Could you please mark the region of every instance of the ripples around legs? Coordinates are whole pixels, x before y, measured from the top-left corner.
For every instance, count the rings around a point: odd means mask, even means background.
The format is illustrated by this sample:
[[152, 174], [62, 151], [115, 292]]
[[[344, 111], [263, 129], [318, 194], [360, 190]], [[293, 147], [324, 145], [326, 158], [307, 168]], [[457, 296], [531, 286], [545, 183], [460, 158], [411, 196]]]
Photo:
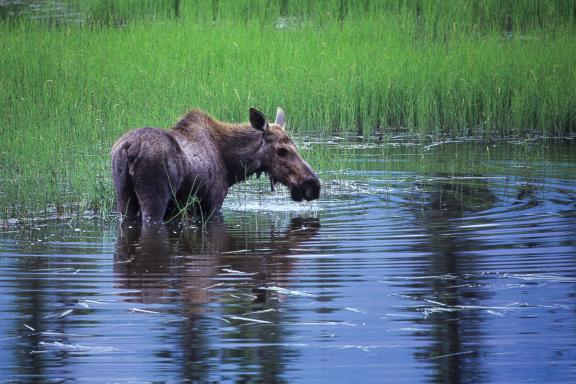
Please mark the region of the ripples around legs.
[[[383, 170], [347, 171], [330, 177], [324, 174], [321, 199], [317, 203], [293, 205], [284, 192], [259, 194], [257, 183], [228, 199], [222, 216], [206, 224], [178, 223], [165, 226], [109, 225], [91, 221], [38, 221], [26, 229], [6, 229], [0, 236], [0, 326], [3, 349], [0, 373], [1, 381], [207, 382], [354, 382], [470, 382], [571, 382], [575, 379], [576, 345], [574, 321], [576, 282], [576, 176], [554, 169], [567, 169], [565, 160], [529, 177], [500, 171], [468, 174]], [[499, 170], [499, 158], [488, 163]]]

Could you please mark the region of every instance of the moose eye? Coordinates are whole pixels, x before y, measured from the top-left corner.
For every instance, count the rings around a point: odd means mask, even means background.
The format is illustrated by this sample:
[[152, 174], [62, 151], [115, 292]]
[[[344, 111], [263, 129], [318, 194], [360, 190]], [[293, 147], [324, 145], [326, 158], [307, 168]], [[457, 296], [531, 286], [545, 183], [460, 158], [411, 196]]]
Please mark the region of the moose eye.
[[277, 151], [278, 156], [283, 157], [284, 157], [288, 154], [288, 150], [286, 148], [280, 147], [282, 148], [278, 148]]

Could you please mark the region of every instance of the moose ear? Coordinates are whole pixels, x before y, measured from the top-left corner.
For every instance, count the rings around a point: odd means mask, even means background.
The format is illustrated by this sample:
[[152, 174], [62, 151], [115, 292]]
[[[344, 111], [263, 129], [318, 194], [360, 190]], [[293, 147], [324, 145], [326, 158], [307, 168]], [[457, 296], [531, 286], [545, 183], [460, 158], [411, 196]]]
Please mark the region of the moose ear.
[[249, 113], [249, 117], [250, 123], [252, 127], [258, 130], [264, 131], [268, 126], [268, 123], [264, 114], [258, 110], [254, 108], [250, 108]]
[[284, 111], [283, 112], [282, 108], [278, 107], [275, 121], [275, 124], [279, 125], [282, 129], [284, 129], [286, 124], [286, 119]]

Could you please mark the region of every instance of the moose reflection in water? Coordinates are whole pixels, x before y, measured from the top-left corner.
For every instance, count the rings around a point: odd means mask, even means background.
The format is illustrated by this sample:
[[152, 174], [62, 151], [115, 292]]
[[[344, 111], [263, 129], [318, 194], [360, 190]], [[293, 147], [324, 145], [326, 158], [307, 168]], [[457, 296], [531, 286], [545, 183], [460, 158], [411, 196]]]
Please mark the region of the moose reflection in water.
[[254, 174], [258, 176], [265, 173], [269, 176], [272, 186], [279, 182], [289, 188], [293, 201], [318, 199], [320, 192], [320, 182], [316, 174], [300, 155], [295, 145], [285, 132], [286, 118], [282, 109], [278, 108], [275, 123], [269, 123], [262, 112], [251, 107], [249, 114], [249, 124], [229, 124], [218, 121], [202, 111], [193, 110], [186, 115], [170, 130], [155, 128], [142, 128], [133, 130], [123, 135], [114, 145], [112, 151], [112, 170], [117, 199], [117, 208], [120, 215], [130, 219], [138, 218], [145, 223], [162, 221], [184, 212], [195, 213], [198, 205], [201, 213], [205, 218], [220, 210], [230, 187]]
[[[291, 320], [290, 314], [279, 309], [280, 296], [275, 291], [262, 288], [287, 286], [295, 259], [287, 256], [298, 253], [297, 249], [320, 231], [319, 219], [295, 217], [291, 219], [287, 229], [279, 230], [272, 225], [262, 225], [266, 230], [234, 232], [235, 227], [229, 227], [219, 217], [199, 228], [180, 229], [175, 225], [141, 225], [125, 222], [120, 227], [114, 261], [117, 286], [128, 291], [124, 295], [126, 302], [153, 304], [177, 303], [181, 320], [167, 325], [175, 330], [166, 333], [170, 341], [165, 340], [158, 345], [177, 345], [177, 350], [156, 351], [158, 354], [179, 355], [184, 377], [208, 382], [207, 372], [214, 369], [213, 365], [232, 364], [260, 367], [258, 382], [278, 382], [288, 359], [296, 352], [286, 345], [287, 332], [282, 326]], [[233, 347], [223, 354], [220, 345], [239, 343], [238, 349]], [[241, 348], [240, 340], [258, 345], [255, 349]], [[218, 303], [227, 303], [215, 312], [214, 307]], [[257, 319], [251, 324], [248, 318]], [[222, 332], [215, 332], [220, 327]]]

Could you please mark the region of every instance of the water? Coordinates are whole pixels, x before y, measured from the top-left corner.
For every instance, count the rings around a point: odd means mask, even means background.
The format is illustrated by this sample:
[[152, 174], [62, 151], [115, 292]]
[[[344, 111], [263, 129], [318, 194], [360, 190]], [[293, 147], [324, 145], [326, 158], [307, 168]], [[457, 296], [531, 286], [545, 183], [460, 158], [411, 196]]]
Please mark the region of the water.
[[37, 220], [24, 227], [7, 226], [0, 235], [0, 382], [247, 382], [408, 383], [462, 382], [485, 383], [567, 383], [576, 380], [576, 157], [573, 144], [538, 143], [532, 144], [449, 144], [423, 148], [401, 145], [383, 151], [376, 146], [334, 144], [339, 150], [334, 172], [322, 172], [323, 192], [320, 202], [306, 205], [291, 203], [284, 191], [260, 193], [266, 182], [242, 186], [228, 197], [223, 218], [203, 227], [190, 223], [145, 229], [89, 220]]
[[84, 23], [86, 16], [77, 10], [74, 10], [70, 3], [60, 0], [0, 0], [0, 19], [6, 19], [15, 18], [23, 16], [31, 20], [40, 21], [55, 24], [69, 24], [80, 25]]

